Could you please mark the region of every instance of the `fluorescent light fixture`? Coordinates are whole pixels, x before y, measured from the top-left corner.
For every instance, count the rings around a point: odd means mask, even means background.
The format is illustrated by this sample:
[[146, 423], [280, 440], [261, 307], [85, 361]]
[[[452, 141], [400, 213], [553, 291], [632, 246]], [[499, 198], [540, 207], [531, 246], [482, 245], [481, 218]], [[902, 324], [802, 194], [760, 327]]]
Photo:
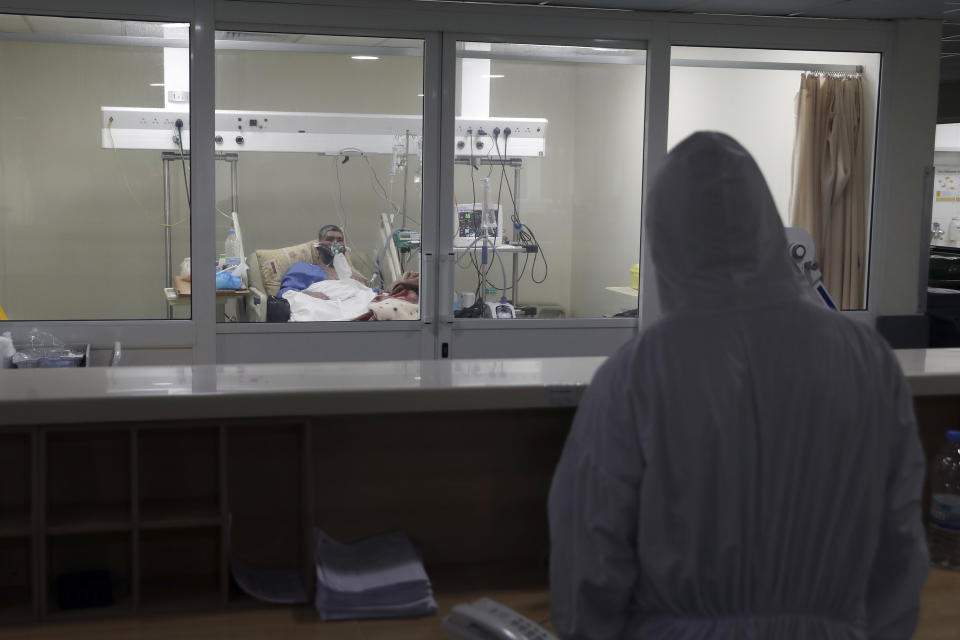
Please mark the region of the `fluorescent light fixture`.
[[505, 77], [505, 75], [499, 74], [486, 74], [481, 76], [481, 77], [490, 79], [503, 78]]
[[148, 86], [155, 87], [162, 87], [166, 85], [163, 83], [150, 83], [150, 85]]
[[379, 60], [379, 56], [359, 55], [354, 55], [350, 57], [355, 60]]
[[417, 97], [422, 97], [420, 98], [424, 97], [424, 94], [423, 93], [419, 93], [418, 92]]

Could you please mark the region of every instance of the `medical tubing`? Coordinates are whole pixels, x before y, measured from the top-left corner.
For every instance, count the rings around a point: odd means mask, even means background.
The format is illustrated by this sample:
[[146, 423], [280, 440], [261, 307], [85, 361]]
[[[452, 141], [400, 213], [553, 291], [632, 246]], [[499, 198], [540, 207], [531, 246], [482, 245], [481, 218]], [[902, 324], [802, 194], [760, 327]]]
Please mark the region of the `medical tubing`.
[[175, 126], [178, 132], [177, 139], [182, 166], [186, 195], [188, 203], [188, 207], [191, 207], [191, 196], [189, 182], [186, 171], [185, 158], [182, 142], [182, 134], [183, 120], [178, 119]]
[[[503, 155], [500, 154], [499, 145], [496, 137], [494, 141], [498, 155], [501, 161], [502, 179], [505, 178], [513, 207], [512, 219], [514, 228], [518, 233], [520, 244], [525, 246], [528, 242], [532, 242], [537, 248], [531, 267], [531, 281], [537, 284], [543, 283], [549, 275], [549, 265], [535, 234], [529, 226], [521, 222], [517, 213], [517, 202], [508, 178], [505, 174], [504, 158], [507, 152], [508, 136], [504, 135], [505, 142]], [[544, 265], [544, 273], [541, 279], [537, 280], [534, 275], [534, 270], [539, 256], [542, 260]], [[529, 254], [527, 254], [518, 281], [525, 271]]]
[[465, 256], [470, 255], [472, 256], [472, 252], [471, 250], [475, 247], [477, 243], [482, 241], [483, 239], [482, 237], [478, 237], [468, 246], [464, 252], [454, 263], [458, 265]]
[[501, 302], [506, 302], [506, 298], [507, 282], [504, 263], [503, 264], [502, 254], [495, 251], [494, 249], [494, 253], [500, 262], [503, 279], [503, 293], [501, 297]]
[[404, 227], [399, 227], [399, 228], [392, 230], [386, 240], [383, 247], [378, 255], [376, 265], [377, 270], [368, 281], [372, 282], [375, 277], [381, 276], [381, 284], [382, 282], [382, 260], [385, 255], [387, 247], [388, 247], [391, 240], [396, 233], [403, 231], [413, 231]]
[[475, 207], [475, 203], [477, 202], [476, 193], [476, 189], [474, 171], [475, 171], [473, 155], [474, 143], [473, 131], [472, 128], [467, 131], [470, 135], [470, 173], [473, 199], [472, 200], [471, 207]]

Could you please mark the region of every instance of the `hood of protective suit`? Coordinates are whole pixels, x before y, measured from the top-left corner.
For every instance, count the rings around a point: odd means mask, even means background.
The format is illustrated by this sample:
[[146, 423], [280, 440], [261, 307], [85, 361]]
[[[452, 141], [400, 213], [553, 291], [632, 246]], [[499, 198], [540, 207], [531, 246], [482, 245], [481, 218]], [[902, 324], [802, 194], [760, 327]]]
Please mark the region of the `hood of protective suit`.
[[656, 178], [648, 199], [646, 226], [657, 276], [661, 306], [666, 313], [687, 307], [702, 308], [747, 307], [794, 298], [802, 294], [788, 257], [783, 225], [761, 171], [749, 153], [731, 137], [717, 132], [698, 132], [687, 138], [671, 151]]

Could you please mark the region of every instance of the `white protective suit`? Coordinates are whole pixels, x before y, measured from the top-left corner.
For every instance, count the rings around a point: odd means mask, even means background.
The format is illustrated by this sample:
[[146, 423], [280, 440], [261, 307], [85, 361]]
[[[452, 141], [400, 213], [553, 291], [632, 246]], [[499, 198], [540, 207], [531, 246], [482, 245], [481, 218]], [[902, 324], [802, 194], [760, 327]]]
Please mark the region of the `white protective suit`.
[[916, 626], [920, 591], [929, 565], [919, 506], [925, 465], [906, 382], [892, 352], [873, 329], [811, 302], [803, 295], [788, 260], [783, 227], [760, 170], [747, 152], [731, 138], [718, 133], [697, 133], [670, 152], [648, 199], [646, 224], [665, 315], [601, 366], [580, 405], [552, 483], [549, 499], [552, 621], [564, 639], [815, 639], [908, 638]]

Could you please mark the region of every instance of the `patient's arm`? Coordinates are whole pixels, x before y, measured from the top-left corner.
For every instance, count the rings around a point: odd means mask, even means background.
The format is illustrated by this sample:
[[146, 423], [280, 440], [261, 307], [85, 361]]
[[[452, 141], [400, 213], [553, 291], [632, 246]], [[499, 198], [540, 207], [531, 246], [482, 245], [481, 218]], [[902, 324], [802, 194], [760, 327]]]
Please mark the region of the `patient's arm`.
[[412, 289], [418, 291], [419, 289], [419, 273], [415, 271], [409, 271], [404, 273], [400, 280], [395, 281], [389, 286], [389, 291], [394, 292], [398, 291], [398, 287], [402, 287], [404, 289]]
[[323, 300], [329, 300], [329, 297], [321, 292], [317, 291], [311, 291], [305, 290], [301, 293]]

